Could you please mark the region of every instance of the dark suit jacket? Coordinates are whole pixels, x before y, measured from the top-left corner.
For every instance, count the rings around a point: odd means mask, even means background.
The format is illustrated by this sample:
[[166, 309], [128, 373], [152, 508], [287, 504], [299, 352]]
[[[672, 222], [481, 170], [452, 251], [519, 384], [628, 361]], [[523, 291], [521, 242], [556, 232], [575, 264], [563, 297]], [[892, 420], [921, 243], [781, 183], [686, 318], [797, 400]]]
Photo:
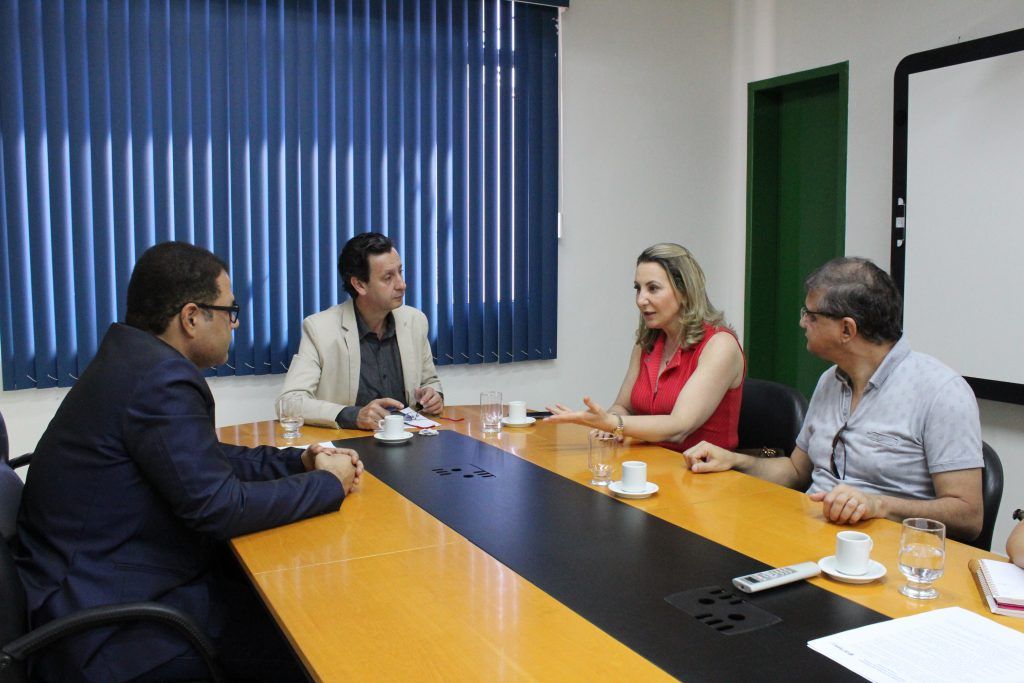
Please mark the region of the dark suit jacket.
[[[30, 623], [33, 628], [54, 618], [87, 607], [127, 601], [154, 600], [188, 611], [216, 639], [223, 628], [226, 606], [219, 601], [213, 564], [224, 540], [338, 509], [344, 495], [340, 482], [330, 472], [304, 472], [298, 449], [246, 448], [218, 443], [214, 429], [214, 401], [204, 378], [195, 365], [154, 335], [117, 323], [109, 329], [96, 356], [61, 405], [34, 452], [19, 514], [16, 559], [27, 593]], [[89, 632], [50, 650], [36, 662], [35, 673], [52, 679], [127, 680], [186, 652], [186, 644], [168, 631], [146, 626], [130, 625]]]

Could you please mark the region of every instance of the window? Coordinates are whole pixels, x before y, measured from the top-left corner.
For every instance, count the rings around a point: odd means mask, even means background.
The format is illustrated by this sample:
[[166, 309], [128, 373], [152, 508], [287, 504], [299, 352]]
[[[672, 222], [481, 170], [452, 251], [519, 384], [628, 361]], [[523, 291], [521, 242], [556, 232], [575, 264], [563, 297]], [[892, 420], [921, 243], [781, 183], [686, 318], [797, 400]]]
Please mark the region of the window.
[[407, 302], [427, 313], [438, 364], [500, 362], [554, 358], [558, 189], [557, 9], [500, 0], [368, 0], [352, 2], [246, 2], [242, 0], [86, 2], [0, 3], [0, 176], [0, 339], [4, 388], [70, 386], [91, 358], [110, 323], [123, 319], [126, 284], [137, 256], [155, 242], [178, 239], [206, 247], [228, 262], [242, 317], [229, 360], [217, 375], [284, 372], [298, 344], [301, 319], [344, 298], [335, 267], [341, 245], [358, 231], [381, 230], [397, 241], [409, 282]]

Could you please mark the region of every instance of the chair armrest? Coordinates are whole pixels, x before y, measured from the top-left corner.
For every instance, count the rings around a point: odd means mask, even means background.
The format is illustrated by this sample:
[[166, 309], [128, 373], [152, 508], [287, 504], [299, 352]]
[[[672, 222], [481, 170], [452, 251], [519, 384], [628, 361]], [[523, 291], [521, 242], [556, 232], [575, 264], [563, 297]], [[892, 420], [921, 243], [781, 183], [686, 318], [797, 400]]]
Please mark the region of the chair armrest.
[[214, 646], [206, 634], [190, 616], [175, 608], [152, 602], [138, 602], [100, 606], [87, 609], [53, 620], [6, 644], [0, 650], [0, 672], [16, 661], [24, 661], [26, 657], [35, 651], [45, 647], [60, 639], [92, 628], [121, 622], [145, 620], [161, 622], [176, 629], [195, 647], [206, 663], [214, 681], [221, 681], [222, 677], [216, 658]]
[[12, 458], [8, 462], [8, 464], [11, 469], [16, 469], [19, 467], [25, 466], [29, 464], [32, 457], [32, 453], [28, 453]]

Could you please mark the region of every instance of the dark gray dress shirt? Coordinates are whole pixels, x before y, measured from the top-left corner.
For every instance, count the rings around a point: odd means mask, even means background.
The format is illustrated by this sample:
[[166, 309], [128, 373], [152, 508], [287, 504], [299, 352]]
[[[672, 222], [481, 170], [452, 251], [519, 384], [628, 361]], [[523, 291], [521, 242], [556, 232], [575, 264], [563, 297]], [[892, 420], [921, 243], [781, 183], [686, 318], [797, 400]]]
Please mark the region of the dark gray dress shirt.
[[361, 353], [359, 386], [355, 405], [345, 407], [338, 413], [337, 422], [341, 428], [357, 428], [357, 419], [359, 411], [368, 403], [379, 398], [392, 398], [405, 405], [404, 377], [396, 333], [394, 316], [390, 313], [386, 316], [383, 336], [379, 337], [368, 327], [359, 312], [358, 307], [354, 307]]

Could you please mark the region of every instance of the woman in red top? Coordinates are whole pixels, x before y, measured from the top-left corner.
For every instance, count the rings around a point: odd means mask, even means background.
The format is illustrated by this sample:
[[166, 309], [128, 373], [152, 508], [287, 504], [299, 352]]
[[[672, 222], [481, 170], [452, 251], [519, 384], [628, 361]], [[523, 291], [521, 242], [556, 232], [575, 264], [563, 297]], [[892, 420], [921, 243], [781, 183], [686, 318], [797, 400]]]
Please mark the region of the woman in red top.
[[577, 423], [599, 430], [659, 443], [667, 448], [682, 451], [703, 440], [733, 450], [739, 442], [737, 433], [745, 360], [735, 333], [725, 325], [722, 313], [713, 307], [707, 295], [703, 271], [688, 250], [678, 244], [662, 243], [645, 249], [637, 259], [634, 287], [641, 318], [628, 370], [614, 404], [607, 411], [588, 397], [583, 398], [588, 410], [574, 411], [560, 404], [549, 408], [554, 414], [548, 421]]

